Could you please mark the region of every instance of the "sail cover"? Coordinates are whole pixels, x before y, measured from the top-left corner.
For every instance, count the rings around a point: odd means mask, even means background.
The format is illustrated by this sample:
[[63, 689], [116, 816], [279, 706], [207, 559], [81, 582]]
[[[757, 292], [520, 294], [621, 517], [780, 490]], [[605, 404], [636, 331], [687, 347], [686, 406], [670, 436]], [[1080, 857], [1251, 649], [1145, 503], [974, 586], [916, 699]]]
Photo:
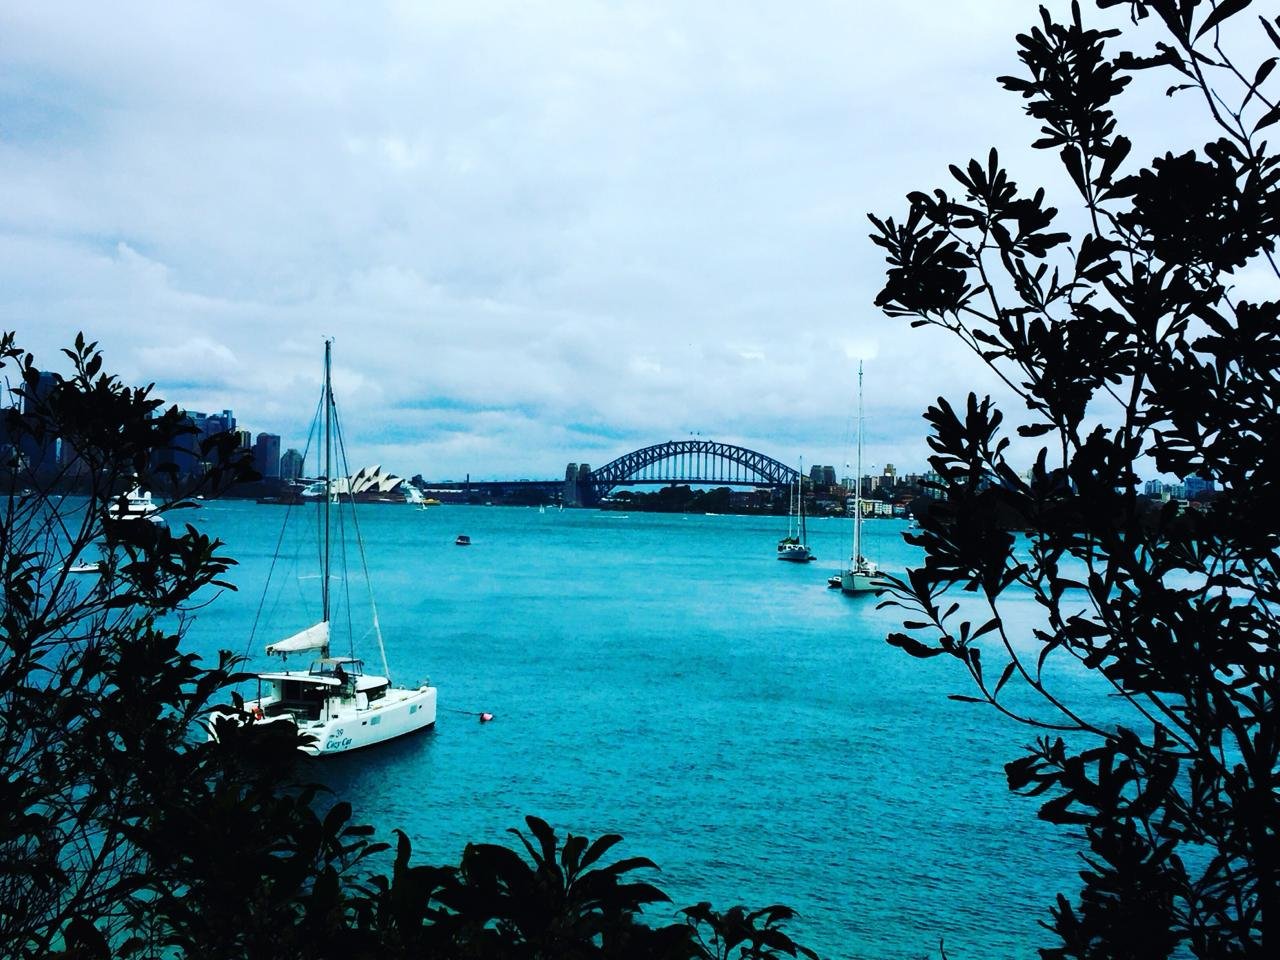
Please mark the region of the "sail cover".
[[322, 621], [293, 635], [266, 647], [267, 655], [293, 653], [323, 648], [328, 644], [330, 636], [329, 621]]

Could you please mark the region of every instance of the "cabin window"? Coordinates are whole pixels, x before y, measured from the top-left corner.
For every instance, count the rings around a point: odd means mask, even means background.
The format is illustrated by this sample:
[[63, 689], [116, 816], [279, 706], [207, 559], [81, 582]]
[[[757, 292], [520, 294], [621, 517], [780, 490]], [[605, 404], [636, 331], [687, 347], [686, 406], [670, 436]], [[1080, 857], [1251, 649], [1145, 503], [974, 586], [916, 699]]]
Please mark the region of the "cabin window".
[[276, 707], [278, 712], [290, 712], [312, 720], [318, 719], [326, 696], [323, 688], [312, 684], [304, 684], [294, 680], [286, 680], [280, 686], [280, 700]]
[[381, 717], [379, 716], [373, 716], [369, 721], [369, 725], [377, 725], [380, 723]]
[[371, 703], [377, 700], [385, 697], [388, 689], [389, 684], [384, 684], [369, 689], [365, 691], [369, 702]]

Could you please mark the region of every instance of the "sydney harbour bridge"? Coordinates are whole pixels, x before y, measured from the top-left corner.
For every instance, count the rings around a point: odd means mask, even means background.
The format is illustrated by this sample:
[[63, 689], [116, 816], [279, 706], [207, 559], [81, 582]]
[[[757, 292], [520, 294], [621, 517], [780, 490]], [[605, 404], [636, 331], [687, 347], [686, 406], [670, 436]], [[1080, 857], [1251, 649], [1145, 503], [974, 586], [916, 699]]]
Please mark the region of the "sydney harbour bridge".
[[[566, 506], [595, 507], [616, 488], [643, 485], [665, 486], [675, 484], [764, 487], [783, 490], [796, 482], [798, 471], [767, 455], [736, 445], [706, 440], [685, 440], [660, 443], [629, 452], [595, 469], [584, 463], [569, 463], [562, 481], [466, 481], [465, 490], [484, 496], [508, 497], [522, 493], [539, 493]], [[464, 489], [464, 483], [429, 484], [436, 489]]]

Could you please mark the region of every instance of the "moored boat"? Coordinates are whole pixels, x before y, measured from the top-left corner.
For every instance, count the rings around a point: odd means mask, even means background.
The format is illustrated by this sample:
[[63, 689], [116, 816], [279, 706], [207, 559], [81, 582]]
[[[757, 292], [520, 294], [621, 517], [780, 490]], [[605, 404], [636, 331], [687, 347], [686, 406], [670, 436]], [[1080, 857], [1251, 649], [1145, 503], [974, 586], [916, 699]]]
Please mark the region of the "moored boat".
[[852, 551], [849, 566], [840, 575], [842, 593], [849, 595], [864, 594], [879, 590], [879, 569], [877, 564], [862, 554], [862, 460], [863, 438], [863, 371], [860, 361], [858, 375], [858, 410], [855, 502]]
[[[218, 722], [289, 723], [305, 736], [299, 749], [315, 757], [349, 752], [434, 726], [436, 715], [437, 688], [424, 683], [414, 687], [396, 686], [391, 680], [375, 605], [371, 594], [372, 631], [377, 638], [384, 675], [365, 673], [364, 661], [355, 655], [353, 636], [349, 656], [331, 656], [331, 594], [333, 543], [332, 513], [344, 511], [354, 519], [355, 502], [338, 503], [335, 497], [321, 495], [312, 499], [321, 515], [318, 527], [321, 533], [320, 621], [266, 647], [266, 654], [284, 659], [294, 655], [313, 656], [308, 669], [258, 672], [256, 698], [246, 701], [243, 711], [224, 710], [210, 731], [216, 739]], [[323, 402], [323, 477], [331, 476], [334, 446], [333, 427], [337, 422], [331, 383], [331, 340], [325, 343]], [[353, 538], [359, 550], [362, 566], [367, 569], [357, 523], [343, 535], [340, 544]]]
[[136, 487], [113, 499], [107, 511], [107, 519], [111, 521], [122, 521], [145, 520], [155, 523], [164, 523], [163, 517], [159, 516], [159, 507], [155, 504], [151, 492], [144, 490], [139, 486]]
[[792, 503], [789, 512], [788, 534], [777, 543], [777, 559], [802, 563], [812, 561], [816, 559], [807, 544], [807, 532], [804, 507], [803, 472], [803, 459], [800, 465], [792, 491]]

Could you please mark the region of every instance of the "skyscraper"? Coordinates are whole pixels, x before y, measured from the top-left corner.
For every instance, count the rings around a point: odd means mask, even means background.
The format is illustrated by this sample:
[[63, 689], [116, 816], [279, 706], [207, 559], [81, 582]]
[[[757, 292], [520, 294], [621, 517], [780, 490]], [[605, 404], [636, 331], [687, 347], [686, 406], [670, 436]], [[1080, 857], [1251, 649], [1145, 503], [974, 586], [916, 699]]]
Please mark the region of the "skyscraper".
[[280, 436], [266, 433], [259, 433], [253, 448], [253, 467], [265, 479], [278, 479], [281, 475]]
[[[176, 469], [178, 476], [182, 477], [194, 475], [199, 467], [199, 449], [202, 429], [206, 414], [196, 411], [183, 411], [183, 425], [192, 429], [174, 436], [173, 447], [167, 454]], [[162, 461], [167, 458], [162, 454], [158, 459]]]
[[303, 458], [300, 452], [293, 448], [289, 448], [280, 458], [280, 478], [287, 480], [293, 480], [298, 478], [302, 475], [303, 465]]
[[[57, 452], [58, 438], [54, 436], [34, 436], [30, 434], [25, 434], [19, 438], [19, 449], [32, 475], [50, 472], [57, 468]], [[49, 372], [40, 372], [34, 386], [23, 386], [24, 394], [22, 402], [22, 412], [25, 418], [33, 416], [42, 402], [51, 394], [58, 380], [57, 375]]]
[[1184, 479], [1185, 494], [1187, 499], [1197, 499], [1214, 492], [1215, 484], [1213, 479], [1196, 476], [1191, 476]]

